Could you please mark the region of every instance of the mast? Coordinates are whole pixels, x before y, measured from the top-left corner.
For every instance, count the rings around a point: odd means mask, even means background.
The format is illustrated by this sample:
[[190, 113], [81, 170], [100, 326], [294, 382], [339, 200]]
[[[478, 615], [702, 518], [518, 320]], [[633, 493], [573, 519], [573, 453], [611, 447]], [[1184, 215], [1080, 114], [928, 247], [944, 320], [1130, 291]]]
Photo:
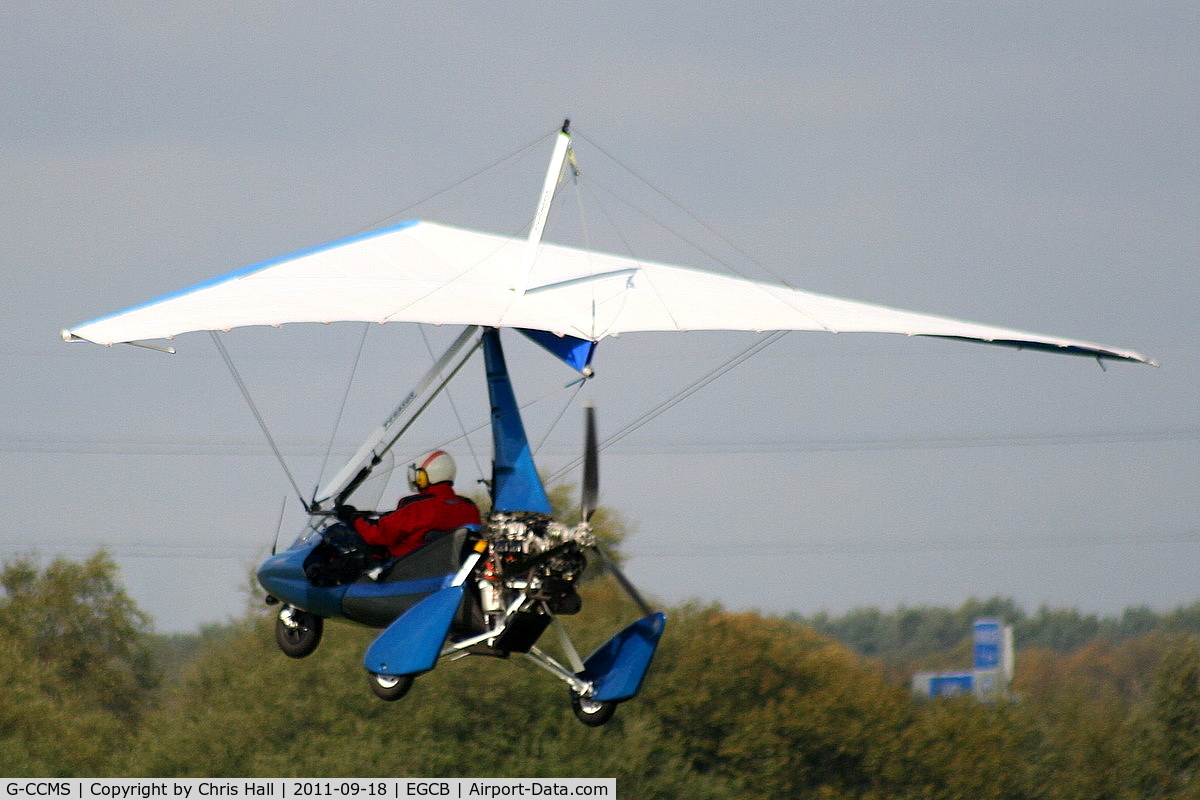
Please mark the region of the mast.
[[566, 119], [556, 138], [555, 145], [544, 181], [543, 187], [520, 266], [515, 276], [513, 290], [519, 295], [524, 295], [528, 286], [529, 276], [535, 260], [554, 195], [561, 177], [566, 157], [570, 146], [569, 119]]

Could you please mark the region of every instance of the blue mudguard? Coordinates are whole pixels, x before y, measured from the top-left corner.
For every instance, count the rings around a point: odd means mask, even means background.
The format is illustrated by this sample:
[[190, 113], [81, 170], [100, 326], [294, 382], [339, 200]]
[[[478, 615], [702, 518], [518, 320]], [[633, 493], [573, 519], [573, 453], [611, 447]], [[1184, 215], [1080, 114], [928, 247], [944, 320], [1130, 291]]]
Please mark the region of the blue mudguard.
[[369, 672], [385, 675], [406, 675], [424, 672], [433, 668], [439, 656], [451, 624], [463, 597], [464, 590], [461, 585], [447, 587], [427, 597], [398, 618], [377, 637], [367, 650], [363, 664]]
[[589, 699], [599, 702], [625, 700], [637, 694], [667, 622], [663, 612], [655, 612], [635, 622], [619, 632], [593, 653], [585, 662], [581, 677], [593, 683], [595, 690]]

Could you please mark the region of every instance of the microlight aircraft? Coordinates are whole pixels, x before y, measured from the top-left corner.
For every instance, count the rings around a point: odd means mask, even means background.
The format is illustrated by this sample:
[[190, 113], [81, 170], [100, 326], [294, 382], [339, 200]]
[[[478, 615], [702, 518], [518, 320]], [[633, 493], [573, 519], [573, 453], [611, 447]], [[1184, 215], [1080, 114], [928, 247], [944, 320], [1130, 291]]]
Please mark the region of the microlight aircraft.
[[[304, 502], [310, 521], [293, 546], [268, 558], [257, 571], [270, 603], [277, 604], [276, 640], [287, 656], [305, 657], [319, 645], [325, 619], [340, 618], [382, 629], [363, 657], [372, 690], [384, 700], [400, 699], [418, 677], [444, 659], [523, 654], [565, 684], [576, 716], [586, 725], [603, 725], [618, 706], [638, 693], [665, 627], [666, 616], [654, 610], [597, 544], [590, 524], [599, 491], [594, 413], [586, 409], [581, 523], [569, 525], [555, 520], [527, 438], [501, 344], [502, 329], [518, 331], [588, 379], [597, 345], [609, 336], [633, 332], [698, 330], [872, 332], [955, 339], [1118, 361], [1155, 363], [1135, 351], [864, 303], [692, 268], [542, 242], [550, 205], [573, 158], [569, 122], [554, 134], [553, 154], [528, 234], [516, 237], [477, 232], [424, 220], [409, 221], [256, 265], [62, 331], [64, 339], [109, 345], [127, 343], [174, 351], [155, 342], [193, 331], [222, 332], [238, 327], [345, 321], [463, 326], [461, 334], [343, 468]], [[477, 351], [482, 351], [491, 411], [493, 451], [489, 514], [481, 527], [433, 533], [422, 548], [404, 557], [334, 574], [320, 567], [347, 562], [346, 529], [335, 518], [413, 423]], [[600, 558], [643, 615], [582, 659], [559, 617], [581, 610], [576, 586], [590, 554]], [[556, 658], [537, 645], [548, 629], [554, 629], [561, 654]]]

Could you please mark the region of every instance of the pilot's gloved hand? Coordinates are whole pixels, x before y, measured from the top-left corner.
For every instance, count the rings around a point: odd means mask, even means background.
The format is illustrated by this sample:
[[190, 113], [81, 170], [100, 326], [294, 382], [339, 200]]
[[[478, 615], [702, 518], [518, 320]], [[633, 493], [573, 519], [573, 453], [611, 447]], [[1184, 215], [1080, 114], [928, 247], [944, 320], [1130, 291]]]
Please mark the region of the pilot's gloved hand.
[[340, 505], [334, 508], [335, 517], [344, 524], [352, 524], [354, 520], [358, 518], [360, 514], [356, 507], [349, 505]]

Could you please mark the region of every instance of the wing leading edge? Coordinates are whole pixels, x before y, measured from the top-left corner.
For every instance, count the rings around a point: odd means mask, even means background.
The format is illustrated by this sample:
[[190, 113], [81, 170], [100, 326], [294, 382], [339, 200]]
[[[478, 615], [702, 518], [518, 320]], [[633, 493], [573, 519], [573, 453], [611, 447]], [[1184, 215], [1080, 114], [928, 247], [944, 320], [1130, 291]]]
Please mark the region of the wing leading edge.
[[1141, 353], [1088, 342], [998, 327], [834, 297], [716, 273], [551, 244], [542, 244], [531, 270], [525, 265], [525, 241], [423, 221], [409, 222], [256, 265], [62, 331], [67, 341], [86, 340], [106, 345], [172, 338], [190, 331], [222, 331], [244, 326], [336, 321], [407, 322], [515, 327], [593, 341], [626, 332], [719, 329], [757, 331], [790, 330], [891, 333], [965, 340], [1108, 359], [1155, 364]]

